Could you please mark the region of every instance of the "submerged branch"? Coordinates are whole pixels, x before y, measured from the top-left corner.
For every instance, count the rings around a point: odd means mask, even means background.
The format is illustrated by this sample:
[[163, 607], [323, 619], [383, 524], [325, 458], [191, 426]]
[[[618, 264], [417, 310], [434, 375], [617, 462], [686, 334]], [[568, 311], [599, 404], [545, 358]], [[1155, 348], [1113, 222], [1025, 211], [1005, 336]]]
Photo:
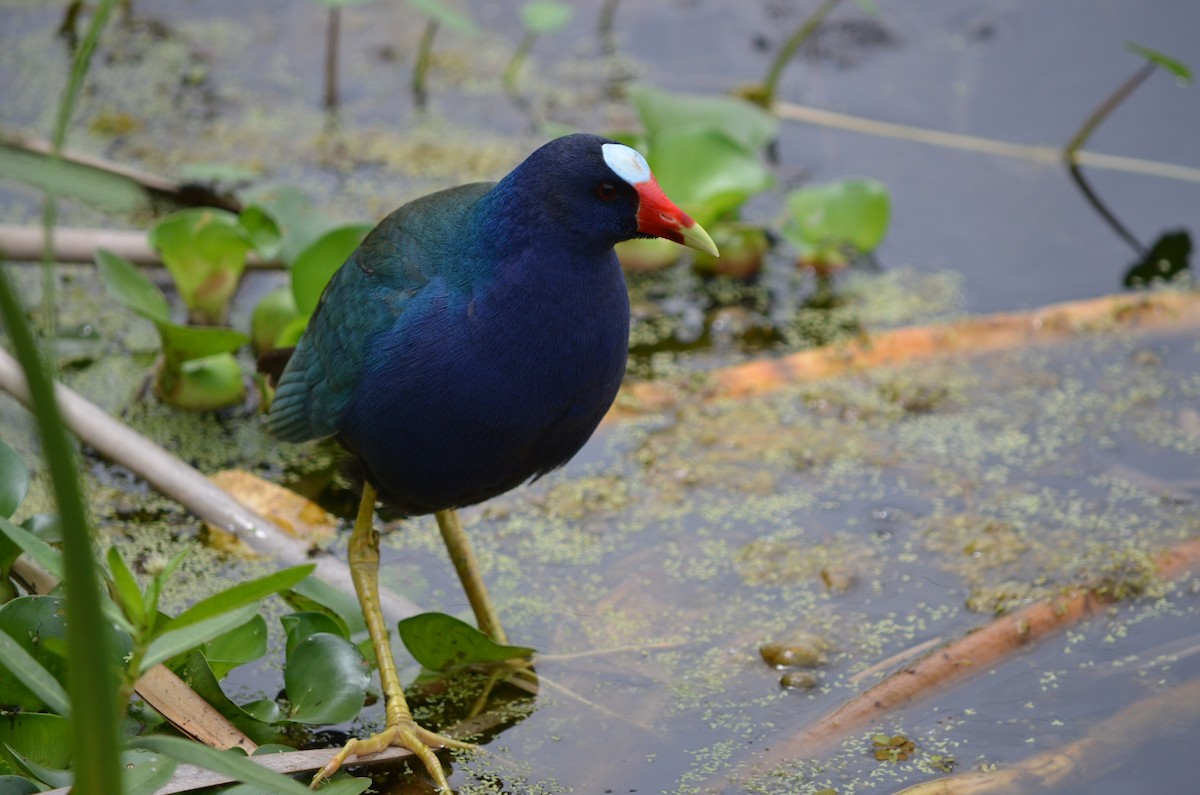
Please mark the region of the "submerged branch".
[[1194, 679], [1184, 684], [1174, 686], [1127, 707], [1093, 728], [1087, 736], [1061, 747], [1040, 753], [1021, 762], [992, 772], [969, 772], [922, 783], [902, 790], [898, 795], [999, 795], [1016, 792], [1043, 792], [1070, 781], [1078, 784], [1093, 781], [1122, 764], [1128, 757], [1153, 740], [1186, 732], [1200, 716], [1200, 679]]
[[[799, 733], [773, 746], [768, 755], [756, 763], [755, 768], [760, 771], [796, 759], [818, 757], [849, 735], [916, 699], [942, 692], [976, 673], [986, 672], [1011, 654], [1046, 637], [1053, 635], [1105, 609], [1116, 601], [1111, 591], [1097, 586], [1038, 601], [1005, 615], [933, 652], [910, 666], [905, 666], [806, 727]], [[1177, 543], [1158, 558], [1155, 573], [1164, 580], [1176, 579], [1194, 569], [1200, 561], [1200, 536]]]
[[[1045, 343], [1115, 328], [1185, 328], [1200, 325], [1200, 293], [1166, 291], [1104, 297], [1063, 303], [1029, 311], [988, 315], [945, 324], [910, 327], [863, 335], [851, 341], [803, 351], [779, 358], [762, 359], [710, 373], [702, 389], [701, 400], [754, 396], [775, 391], [792, 384], [878, 367], [925, 360], [948, 355], [973, 355]], [[668, 409], [685, 400], [694, 401], [696, 389], [678, 382], [658, 381], [629, 384], [606, 417], [605, 422]]]

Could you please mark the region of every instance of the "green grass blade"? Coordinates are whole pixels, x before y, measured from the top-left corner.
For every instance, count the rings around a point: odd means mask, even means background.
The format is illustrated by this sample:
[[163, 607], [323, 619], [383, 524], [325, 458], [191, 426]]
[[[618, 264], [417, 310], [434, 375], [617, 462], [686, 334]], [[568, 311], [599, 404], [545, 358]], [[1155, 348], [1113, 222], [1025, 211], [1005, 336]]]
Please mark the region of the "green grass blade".
[[238, 584], [199, 601], [170, 621], [165, 628], [169, 630], [176, 630], [189, 625], [250, 604], [255, 604], [268, 596], [293, 587], [308, 576], [315, 568], [313, 564], [304, 564], [299, 566], [284, 569], [262, 577]]
[[10, 671], [54, 712], [64, 717], [70, 717], [70, 703], [66, 692], [52, 674], [48, 671], [27, 651], [10, 636], [6, 632], [0, 631], [0, 660]]
[[[44, 366], [42, 355], [7, 275], [0, 268], [0, 311], [15, 355], [24, 370], [61, 521], [64, 541], [63, 570], [67, 601], [69, 655], [75, 659], [110, 660], [111, 639], [105, 629], [100, 582], [92, 552], [90, 526], [79, 479], [76, 452], [69, 439], [56, 401], [53, 382]], [[117, 683], [108, 665], [73, 665], [69, 672], [69, 690], [74, 718], [89, 730], [72, 733], [76, 795], [98, 795], [122, 791], [119, 746]]]

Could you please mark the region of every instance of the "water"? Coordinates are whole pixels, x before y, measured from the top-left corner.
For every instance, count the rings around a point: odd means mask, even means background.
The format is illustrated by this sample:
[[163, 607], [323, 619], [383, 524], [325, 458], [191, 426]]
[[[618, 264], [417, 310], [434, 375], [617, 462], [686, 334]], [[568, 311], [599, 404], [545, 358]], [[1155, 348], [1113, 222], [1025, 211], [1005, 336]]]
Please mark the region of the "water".
[[[510, 727], [488, 738], [494, 756], [459, 760], [453, 782], [462, 792], [534, 792], [887, 792], [955, 770], [1003, 767], [1080, 738], [1123, 707], [1200, 676], [1196, 583], [1152, 584], [1140, 567], [1156, 548], [1196, 534], [1198, 350], [1193, 335], [1111, 335], [1084, 342], [808, 385], [755, 401], [686, 407], [604, 432], [564, 471], [466, 515], [510, 638], [539, 648], [545, 686], [534, 704], [507, 692]], [[538, 42], [523, 79], [529, 102], [516, 105], [494, 81], [520, 34], [513, 2], [472, 5], [485, 37], [440, 36], [428, 117], [414, 113], [405, 86], [421, 23], [399, 5], [369, 4], [344, 10], [341, 111], [333, 118], [320, 112], [323, 5], [136, 2], [133, 27], [108, 32], [70, 144], [171, 176], [190, 163], [229, 162], [262, 170], [265, 184], [298, 184], [342, 218], [378, 217], [403, 200], [445, 184], [500, 175], [544, 135], [531, 129], [547, 120], [601, 130], [631, 125], [629, 108], [608, 96], [613, 81], [630, 72], [666, 89], [723, 92], [761, 77], [774, 50], [808, 10], [786, 3], [697, 2], [622, 3], [616, 16], [621, 62], [597, 62], [596, 2], [582, 2], [569, 29]], [[863, 20], [848, 3], [818, 56], [805, 55], [786, 72], [780, 99], [873, 118], [1024, 143], [1063, 144], [1095, 104], [1137, 68], [1126, 38], [1186, 59], [1200, 22], [1193, 2], [930, 3], [882, 8], [880, 20]], [[884, 272], [846, 290], [867, 326], [935, 320], [953, 312], [1012, 309], [1114, 292], [1133, 256], [1085, 204], [1061, 169], [785, 122], [778, 149], [781, 187], [861, 173], [884, 181], [894, 195], [894, 223], [878, 257]], [[828, 758], [789, 760], [778, 778], [746, 782], [751, 765], [864, 686], [856, 676], [905, 649], [962, 635], [1002, 609], [1107, 575], [1150, 592], [852, 736]], [[354, 498], [324, 449], [276, 451], [246, 418], [207, 419], [176, 435], [179, 416], [159, 408], [128, 408], [137, 384], [114, 355], [153, 347], [153, 334], [137, 323], [126, 329], [76, 295], [95, 285], [81, 275], [64, 295], [63, 318], [86, 314], [102, 331], [98, 362], [66, 373], [75, 385], [209, 469], [231, 463], [323, 488], [321, 498], [342, 511]], [[0, 7], [0, 125], [45, 134], [67, 61], [53, 33], [59, 9], [5, 2]], [[1089, 149], [1197, 167], [1195, 94], [1156, 74], [1100, 129]], [[1141, 240], [1196, 218], [1200, 189], [1193, 183], [1089, 169], [1097, 188]], [[1112, 771], [1062, 784], [1054, 792], [1186, 791], [1195, 716], [1175, 733], [1111, 758]], [[461, 614], [468, 610], [429, 520], [388, 535], [386, 581], [428, 608]], [[116, 533], [190, 538], [198, 528], [176, 509], [131, 510], [148, 496], [92, 461], [97, 514]], [[758, 646], [815, 633], [829, 645], [814, 690], [783, 690]], [[268, 666], [235, 673], [230, 687], [241, 701], [276, 693], [280, 676]], [[800, 305], [806, 285], [790, 276], [787, 262], [767, 281], [773, 313]], [[879, 730], [913, 739], [916, 753], [905, 762], [876, 761], [869, 736]], [[0, 218], [36, 220], [38, 196], [0, 184]], [[180, 581], [201, 587], [231, 563], [212, 552], [189, 561]], [[727, 349], [685, 354], [684, 367], [712, 367], [743, 354], [736, 339]], [[470, 694], [421, 704], [434, 721], [460, 718]], [[67, 223], [112, 225], [113, 220], [67, 204]], [[749, 215], [764, 221], [778, 212], [778, 193], [754, 202]], [[361, 733], [381, 721], [377, 706], [343, 730]], [[696, 290], [687, 274], [673, 274], [667, 287]], [[6, 406], [4, 436], [22, 415]]]

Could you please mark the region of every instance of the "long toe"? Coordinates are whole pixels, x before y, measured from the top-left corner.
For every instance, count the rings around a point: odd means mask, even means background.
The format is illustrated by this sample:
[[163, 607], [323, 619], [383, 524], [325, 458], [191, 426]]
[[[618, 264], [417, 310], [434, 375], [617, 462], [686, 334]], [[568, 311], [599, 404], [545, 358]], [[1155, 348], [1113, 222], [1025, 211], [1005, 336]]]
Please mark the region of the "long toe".
[[437, 747], [465, 750], [476, 749], [474, 745], [427, 730], [408, 719], [389, 726], [379, 733], [364, 739], [351, 739], [313, 778], [309, 788], [316, 789], [320, 782], [333, 775], [348, 759], [368, 756], [394, 746], [408, 749], [420, 759], [439, 790], [447, 793], [451, 791], [441, 763], [433, 749]]

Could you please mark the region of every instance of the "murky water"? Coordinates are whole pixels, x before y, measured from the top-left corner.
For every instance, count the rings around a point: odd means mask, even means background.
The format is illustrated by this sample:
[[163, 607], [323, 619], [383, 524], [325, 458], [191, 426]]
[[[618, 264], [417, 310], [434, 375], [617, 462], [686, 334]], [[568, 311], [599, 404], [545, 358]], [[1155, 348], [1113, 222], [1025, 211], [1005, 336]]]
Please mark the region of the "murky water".
[[[1193, 336], [1114, 335], [1068, 345], [806, 385], [751, 401], [696, 405], [605, 430], [566, 470], [466, 515], [510, 638], [539, 649], [543, 690], [534, 703], [505, 692], [510, 726], [486, 743], [493, 755], [459, 759], [452, 782], [463, 792], [890, 792], [944, 772], [1003, 767], [1080, 738], [1121, 708], [1200, 676], [1200, 587], [1194, 578], [1169, 586], [1146, 577], [1146, 558], [1162, 546], [1199, 533], [1200, 351]], [[622, 60], [601, 63], [592, 27], [600, 2], [583, 2], [570, 29], [537, 44], [523, 109], [481, 76], [501, 69], [519, 32], [512, 2], [478, 6], [487, 37], [441, 39], [428, 118], [417, 117], [406, 94], [408, 64], [420, 30], [412, 17], [383, 3], [345, 11], [341, 111], [333, 121], [319, 112], [324, 8], [314, 3], [135, 3], [134, 24], [103, 47], [71, 144], [169, 175], [188, 163], [230, 162], [263, 170], [267, 184], [298, 184], [343, 217], [371, 217], [436, 186], [500, 174], [540, 137], [530, 125], [550, 121], [603, 129], [631, 124], [628, 107], [608, 98], [611, 81], [631, 71], [664, 88], [721, 91], [756, 78], [804, 10], [791, 3], [623, 3], [617, 15]], [[1200, 15], [1186, 0], [1147, 7], [1136, 3], [927, 3], [846, 27], [789, 70], [782, 98], [866, 116], [1029, 143], [1059, 143], [1138, 63], [1120, 48], [1127, 38], [1187, 58]], [[886, 272], [846, 288], [857, 319], [871, 327], [1112, 292], [1131, 256], [1083, 203], [1060, 170], [786, 123], [780, 145], [782, 184], [862, 173], [885, 180], [895, 196], [894, 226], [878, 257]], [[764, 754], [871, 682], [876, 663], [930, 641], [955, 639], [1001, 610], [1103, 577], [1146, 594], [850, 738], [830, 757], [791, 760], [764, 777], [750, 774]], [[84, 303], [103, 340], [66, 377], [76, 386], [208, 471], [236, 464], [311, 489], [340, 511], [354, 500], [327, 447], [274, 450], [252, 418], [188, 420], [159, 407], [131, 406], [136, 378], [112, 353], [153, 349], [150, 330]], [[66, 60], [52, 33], [55, 9], [0, 3], [0, 125], [46, 131]], [[1095, 149], [1194, 166], [1200, 102], [1159, 74], [1100, 131]], [[1102, 779], [1088, 772], [1055, 792], [1175, 792], [1189, 788], [1195, 717], [1176, 732], [1115, 755]], [[467, 611], [431, 521], [418, 521], [388, 535], [387, 583], [432, 610]], [[113, 468], [89, 460], [97, 509], [107, 528], [134, 536], [192, 536], [193, 519]], [[1096, 180], [1142, 237], [1195, 218], [1200, 189], [1189, 183], [1107, 172]], [[758, 648], [774, 641], [818, 653], [807, 688], [784, 689]], [[258, 668], [235, 675], [230, 687], [241, 700], [275, 694], [278, 674]], [[774, 313], [798, 306], [807, 286], [785, 271], [766, 280]], [[870, 736], [880, 730], [912, 739], [915, 750], [906, 761], [876, 760]], [[0, 214], [6, 221], [36, 218], [36, 196], [3, 185]], [[200, 585], [233, 563], [214, 553], [196, 556], [179, 581]], [[714, 366], [740, 354], [738, 340], [683, 358], [682, 367]], [[432, 719], [454, 721], [472, 693], [423, 705]], [[696, 289], [685, 274], [647, 288], [651, 294]], [[112, 223], [82, 208], [65, 208], [68, 223]], [[1, 418], [6, 439], [23, 416], [6, 401]], [[80, 275], [63, 300], [86, 300], [91, 282]], [[380, 723], [378, 707], [344, 730], [361, 732]], [[775, 213], [776, 194], [751, 207], [763, 219]]]

